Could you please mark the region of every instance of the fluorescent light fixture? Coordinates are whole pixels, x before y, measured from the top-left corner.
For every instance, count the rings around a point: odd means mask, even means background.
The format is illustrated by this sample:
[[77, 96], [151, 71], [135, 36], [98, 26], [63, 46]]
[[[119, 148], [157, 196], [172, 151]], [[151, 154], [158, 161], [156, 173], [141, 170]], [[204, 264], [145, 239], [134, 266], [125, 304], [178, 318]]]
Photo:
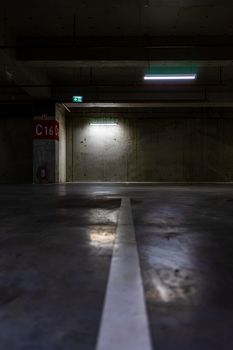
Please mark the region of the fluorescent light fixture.
[[118, 126], [118, 123], [114, 122], [109, 122], [101, 123], [95, 122], [91, 122], [90, 125], [93, 126]]
[[161, 74], [149, 74], [144, 76], [144, 80], [155, 80], [159, 81], [164, 80], [195, 80], [197, 76], [196, 74]]

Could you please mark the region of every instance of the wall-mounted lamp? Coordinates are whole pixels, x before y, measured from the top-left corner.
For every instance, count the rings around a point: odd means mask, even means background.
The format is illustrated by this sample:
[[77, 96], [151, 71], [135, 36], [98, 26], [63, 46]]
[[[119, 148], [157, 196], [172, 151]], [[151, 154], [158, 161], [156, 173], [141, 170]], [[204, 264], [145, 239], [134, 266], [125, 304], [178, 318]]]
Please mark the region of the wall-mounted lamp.
[[91, 122], [90, 125], [93, 126], [118, 126], [118, 123], [114, 122], [107, 122], [101, 123], [95, 122]]

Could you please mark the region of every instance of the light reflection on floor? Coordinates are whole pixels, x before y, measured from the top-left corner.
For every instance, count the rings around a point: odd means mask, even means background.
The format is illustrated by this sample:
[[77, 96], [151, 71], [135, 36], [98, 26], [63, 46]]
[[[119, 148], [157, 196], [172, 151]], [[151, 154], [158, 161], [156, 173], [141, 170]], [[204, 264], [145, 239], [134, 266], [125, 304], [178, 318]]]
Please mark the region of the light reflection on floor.
[[114, 243], [115, 235], [115, 231], [113, 228], [109, 227], [106, 228], [102, 227], [93, 227], [89, 229], [88, 233], [90, 238], [90, 242], [91, 246], [96, 247], [102, 247], [107, 245], [111, 245]]

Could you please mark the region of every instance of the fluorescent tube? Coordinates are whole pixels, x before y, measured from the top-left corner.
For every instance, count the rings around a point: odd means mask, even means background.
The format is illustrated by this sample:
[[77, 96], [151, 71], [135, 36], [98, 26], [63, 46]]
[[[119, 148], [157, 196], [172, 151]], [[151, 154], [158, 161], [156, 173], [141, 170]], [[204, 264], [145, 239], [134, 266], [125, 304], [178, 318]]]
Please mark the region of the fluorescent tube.
[[167, 75], [169, 74], [164, 75], [154, 74], [149, 74], [144, 76], [144, 80], [195, 80], [196, 78], [196, 74], [173, 74]]

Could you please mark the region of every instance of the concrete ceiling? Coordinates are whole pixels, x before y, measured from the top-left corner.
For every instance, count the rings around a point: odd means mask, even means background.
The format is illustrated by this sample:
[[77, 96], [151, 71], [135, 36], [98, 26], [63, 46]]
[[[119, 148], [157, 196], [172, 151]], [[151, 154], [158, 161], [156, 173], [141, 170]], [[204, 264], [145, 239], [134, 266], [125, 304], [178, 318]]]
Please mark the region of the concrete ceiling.
[[[73, 94], [83, 94], [86, 102], [130, 102], [135, 101], [154, 102], [161, 101], [208, 102], [230, 103], [233, 99], [233, 25], [232, 20], [233, 2], [225, 0], [132, 0], [79, 1], [69, 0], [64, 1], [44, 0], [34, 3], [28, 0], [17, 1], [10, 0], [1, 2], [0, 25], [0, 88], [2, 101], [45, 99], [69, 102]], [[143, 74], [152, 68], [165, 67], [175, 66], [198, 70], [198, 80], [190, 84], [156, 84], [143, 82]]]
[[74, 0], [59, 1], [49, 0], [41, 0], [37, 2], [26, 0], [19, 1], [11, 0], [6, 1], [2, 0], [1, 5], [1, 36], [4, 40], [15, 41], [17, 37], [29, 35], [35, 37], [41, 36], [48, 37], [56, 37], [73, 36], [74, 24], [75, 17], [75, 28], [77, 36], [136, 36], [147, 35], [154, 36], [187, 35], [233, 35], [233, 26], [232, 21], [233, 3], [229, 0], [105, 0], [99, 1], [91, 0], [84, 0], [80, 1]]

